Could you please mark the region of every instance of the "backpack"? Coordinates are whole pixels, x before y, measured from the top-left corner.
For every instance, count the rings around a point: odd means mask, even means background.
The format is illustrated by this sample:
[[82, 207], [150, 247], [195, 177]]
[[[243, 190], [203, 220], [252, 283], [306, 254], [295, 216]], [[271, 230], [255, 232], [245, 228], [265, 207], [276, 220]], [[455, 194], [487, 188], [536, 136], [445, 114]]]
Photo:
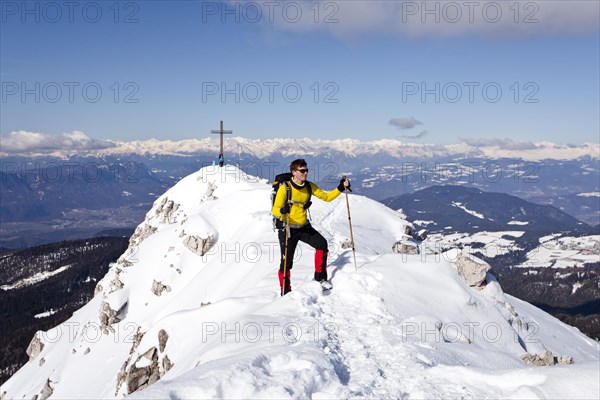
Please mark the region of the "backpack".
[[[289, 173], [283, 173], [276, 176], [272, 184], [271, 201], [271, 208], [273, 207], [276, 195], [280, 186], [283, 185], [286, 187], [287, 195], [287, 202], [291, 202], [291, 192], [290, 181], [292, 178], [292, 174], [288, 172]], [[284, 229], [284, 223], [277, 217], [273, 216], [273, 225], [274, 229]], [[312, 188], [309, 181], [305, 181], [307, 186], [308, 198], [307, 203], [311, 200], [312, 194]]]

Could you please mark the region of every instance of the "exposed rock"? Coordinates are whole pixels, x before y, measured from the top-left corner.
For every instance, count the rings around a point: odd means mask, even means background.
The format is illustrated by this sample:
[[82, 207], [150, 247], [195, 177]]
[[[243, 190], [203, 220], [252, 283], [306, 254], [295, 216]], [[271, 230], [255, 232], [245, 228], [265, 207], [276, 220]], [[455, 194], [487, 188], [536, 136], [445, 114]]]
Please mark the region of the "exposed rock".
[[203, 238], [193, 235], [192, 235], [185, 238], [183, 243], [186, 247], [197, 255], [202, 256], [206, 254], [214, 244], [213, 238], [210, 234], [207, 238]]
[[[518, 315], [516, 311], [513, 306], [509, 303], [501, 301], [498, 301], [498, 304], [508, 311], [511, 316], [517, 317]], [[509, 321], [510, 323], [510, 320]]]
[[419, 254], [419, 250], [418, 246], [414, 243], [409, 241], [400, 240], [393, 245], [392, 249], [395, 253], [400, 254]]
[[130, 267], [134, 265], [134, 263], [125, 258], [122, 258], [118, 260], [118, 264], [122, 265], [124, 267]]
[[116, 323], [120, 322], [120, 318], [118, 316], [122, 310], [126, 307], [127, 303], [123, 304], [119, 310], [113, 310], [110, 306], [110, 304], [106, 302], [102, 302], [100, 309], [100, 313], [99, 318], [101, 324], [101, 328], [104, 334], [108, 334], [109, 331], [114, 331], [114, 329], [110, 326]]
[[213, 182], [208, 182], [207, 187], [207, 189], [203, 197], [203, 200], [213, 200], [218, 198], [215, 195], [214, 197], [214, 192], [217, 188], [217, 184], [216, 186]]
[[153, 283], [151, 289], [152, 293], [156, 295], [157, 296], [161, 296], [163, 291], [171, 292], [171, 288], [169, 285], [165, 285], [160, 282], [153, 280]]
[[404, 230], [403, 234], [407, 236], [411, 237], [413, 233], [413, 227], [410, 225], [408, 224], [404, 226]]
[[135, 351], [141, 342], [141, 341], [144, 336], [145, 332], [141, 332], [141, 328], [139, 325], [134, 336], [134, 338], [131, 350], [130, 351], [130, 356]]
[[39, 362], [39, 366], [43, 366], [45, 362], [45, 358], [42, 357]]
[[467, 256], [462, 253], [459, 253], [455, 262], [457, 267], [457, 271], [460, 276], [470, 287], [485, 286], [486, 274], [491, 268], [489, 264], [482, 260], [470, 255]]
[[134, 361], [135, 353], [142, 340], [144, 335], [138, 327], [131, 349], [129, 357], [123, 364], [117, 378], [117, 383], [115, 395], [119, 394], [121, 388], [125, 383], [125, 394], [130, 394], [145, 388], [159, 380], [167, 372], [171, 369], [174, 365], [166, 354], [163, 355], [169, 336], [165, 330], [161, 329], [158, 333], [159, 348], [152, 347], [142, 354], [137, 356]]
[[557, 356], [559, 357], [555, 357], [556, 364], [563, 365], [573, 364], [574, 362], [574, 360], [572, 356]]
[[[153, 347], [137, 358], [137, 359], [129, 369], [126, 375], [127, 394], [130, 394], [144, 388], [158, 380], [158, 356], [156, 348]], [[149, 365], [141, 367], [137, 367], [138, 362], [142, 361], [144, 363], [143, 358], [149, 361]]]
[[168, 250], [166, 251], [171, 252], [175, 250], [175, 247], [173, 246], [169, 246]]
[[99, 283], [98, 283], [95, 288], [94, 292], [94, 296], [95, 296], [100, 293], [104, 290], [103, 286]]
[[26, 350], [26, 353], [29, 357], [29, 361], [31, 361], [37, 357], [41, 352], [44, 348], [44, 342], [43, 344], [40, 338], [40, 331], [39, 331], [34, 334], [34, 335], [29, 344]]
[[42, 390], [40, 394], [39, 400], [45, 400], [49, 398], [53, 393], [53, 388], [52, 388], [50, 379], [47, 379], [47, 381]]
[[[137, 247], [143, 240], [151, 235], [156, 232], [157, 228], [151, 226], [147, 223], [142, 224], [144, 225], [139, 225], [136, 229], [134, 233], [130, 238], [128, 252], [134, 254]], [[130, 261], [126, 259], [127, 255], [125, 254], [120, 257], [118, 263], [124, 266], [128, 267], [134, 264]]]
[[132, 346], [129, 353], [129, 357], [125, 360], [117, 376], [117, 380], [115, 396], [117, 396], [120, 389], [122, 385], [126, 382], [127, 378], [127, 367], [131, 360], [132, 356], [141, 342], [142, 338], [143, 338], [144, 334], [139, 326], [138, 327], [136, 333], [134, 336]]
[[547, 351], [537, 354], [526, 353], [520, 356], [526, 364], [534, 366], [552, 366], [557, 364], [561, 365], [574, 364], [574, 359], [570, 356], [555, 356], [551, 351], [545, 350]]
[[175, 214], [179, 208], [179, 204], [175, 203], [173, 200], [169, 200], [166, 196], [157, 207], [155, 212], [156, 216], [160, 217], [159, 221], [162, 223], [166, 223], [171, 224], [175, 222]]
[[164, 373], [168, 372], [173, 366], [175, 364], [172, 364], [168, 356], [166, 354], [163, 359], [163, 367]]
[[[129, 268], [129, 267], [133, 266], [133, 263], [126, 258], [126, 256], [121, 256], [121, 259], [120, 257], [118, 261], [117, 259], [117, 264], [121, 265], [125, 268]], [[134, 251], [130, 250], [130, 253], [134, 254]]]
[[158, 334], [159, 344], [159, 350], [161, 353], [164, 352], [169, 336], [165, 330], [163, 329], [161, 329]]
[[110, 283], [110, 291], [111, 293], [121, 289], [124, 287], [123, 281], [122, 283], [118, 277], [115, 277]]
[[84, 355], [86, 355], [90, 353], [91, 351], [91, 350], [88, 346], [84, 352]]
[[546, 350], [546, 351], [539, 354], [526, 353], [520, 356], [526, 364], [534, 366], [550, 366], [555, 365], [555, 357], [551, 351]]
[[416, 232], [414, 236], [416, 241], [417, 240], [422, 241], [426, 239], [428, 235], [428, 231], [424, 229], [422, 229], [417, 232]]
[[[163, 356], [162, 363], [159, 364], [159, 357], [156, 347], [152, 347], [142, 355], [137, 358], [135, 363], [131, 365], [126, 375], [127, 393], [128, 394], [141, 390], [151, 385], [159, 380], [173, 365], [167, 355]], [[140, 367], [136, 365], [144, 365]]]

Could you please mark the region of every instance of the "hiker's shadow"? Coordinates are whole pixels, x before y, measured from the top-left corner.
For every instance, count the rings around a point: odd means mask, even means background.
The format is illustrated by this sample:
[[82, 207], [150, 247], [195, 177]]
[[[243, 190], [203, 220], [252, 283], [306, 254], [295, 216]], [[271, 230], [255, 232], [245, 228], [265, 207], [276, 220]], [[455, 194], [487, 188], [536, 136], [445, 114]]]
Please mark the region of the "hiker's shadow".
[[331, 271], [331, 275], [328, 280], [333, 280], [338, 271], [345, 269], [343, 268], [348, 268], [349, 265], [351, 265], [351, 252], [346, 252], [344, 253], [339, 255], [336, 259], [336, 260], [331, 263], [330, 262]]

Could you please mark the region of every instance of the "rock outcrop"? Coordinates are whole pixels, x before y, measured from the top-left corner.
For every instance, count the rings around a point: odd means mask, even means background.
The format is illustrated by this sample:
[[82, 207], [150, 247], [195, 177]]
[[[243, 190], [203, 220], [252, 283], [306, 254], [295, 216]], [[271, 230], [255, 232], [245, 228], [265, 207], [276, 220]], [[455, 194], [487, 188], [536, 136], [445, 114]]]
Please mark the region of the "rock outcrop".
[[546, 350], [545, 352], [538, 354], [534, 354], [526, 353], [521, 355], [521, 359], [527, 364], [533, 366], [551, 366], [559, 364], [564, 365], [568, 364], [572, 364], [575, 362], [571, 356], [556, 356], [550, 351]]
[[491, 268], [489, 264], [471, 255], [466, 255], [462, 253], [459, 253], [455, 261], [459, 276], [471, 287], [480, 287], [485, 286], [487, 273]]
[[412, 255], [419, 254], [419, 250], [418, 245], [411, 241], [400, 240], [393, 245], [392, 248], [393, 252], [399, 254], [408, 254]]
[[106, 334], [113, 331], [112, 325], [121, 321], [119, 314], [123, 311], [127, 304], [127, 302], [120, 307], [118, 311], [111, 308], [110, 304], [106, 302], [102, 302], [100, 309], [99, 319], [101, 326], [102, 332]]
[[141, 341], [143, 335], [137, 336], [132, 347], [131, 355], [125, 362], [122, 367], [117, 380], [117, 393], [121, 390], [121, 386], [125, 383], [125, 394], [130, 394], [146, 388], [161, 379], [174, 365], [170, 360], [167, 354], [164, 353], [169, 336], [165, 330], [161, 329], [158, 334], [158, 348], [154, 346], [150, 348], [142, 354], [137, 356], [134, 362], [132, 362], [135, 351]]
[[203, 238], [194, 235], [190, 235], [184, 239], [183, 244], [191, 251], [199, 256], [204, 256], [210, 249], [214, 244], [214, 237], [209, 235], [207, 238]]
[[26, 350], [26, 353], [29, 357], [29, 361], [31, 361], [37, 357], [42, 351], [44, 348], [44, 343], [41, 341], [40, 336], [40, 331], [38, 331], [33, 337], [28, 346]]
[[171, 287], [155, 280], [154, 279], [151, 289], [152, 293], [157, 296], [161, 296], [164, 290], [165, 291], [169, 292], [171, 291]]

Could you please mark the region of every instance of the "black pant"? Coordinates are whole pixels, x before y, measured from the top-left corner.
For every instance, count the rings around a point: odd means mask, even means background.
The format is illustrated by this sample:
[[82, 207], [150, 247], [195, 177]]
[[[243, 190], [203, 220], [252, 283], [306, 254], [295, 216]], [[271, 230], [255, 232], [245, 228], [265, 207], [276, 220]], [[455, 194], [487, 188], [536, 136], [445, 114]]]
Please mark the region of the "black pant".
[[[299, 228], [290, 228], [290, 238], [288, 239], [287, 262], [287, 271], [292, 270], [294, 255], [298, 242], [301, 241], [318, 250], [328, 251], [328, 247], [327, 240], [309, 224]], [[281, 252], [280, 266], [280, 270], [283, 274], [284, 266], [284, 260], [286, 237], [286, 229], [279, 229], [278, 234]]]

